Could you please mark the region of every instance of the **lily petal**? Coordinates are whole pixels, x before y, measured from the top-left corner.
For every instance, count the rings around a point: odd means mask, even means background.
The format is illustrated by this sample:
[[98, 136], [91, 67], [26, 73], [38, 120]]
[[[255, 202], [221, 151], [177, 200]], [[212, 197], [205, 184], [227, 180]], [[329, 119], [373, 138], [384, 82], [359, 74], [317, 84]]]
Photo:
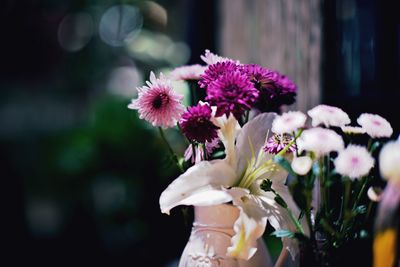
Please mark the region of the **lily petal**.
[[235, 143], [236, 137], [238, 133], [241, 128], [235, 117], [231, 115], [227, 119], [226, 115], [219, 117], [213, 117], [213, 123], [220, 128], [218, 134], [220, 139], [223, 143], [225, 147], [225, 153], [226, 155], [225, 160], [232, 166], [236, 166], [236, 161], [237, 159], [235, 153]]
[[238, 162], [237, 169], [239, 174], [245, 169], [247, 165], [247, 161], [252, 158], [252, 153], [251, 148], [249, 142], [250, 142], [255, 152], [258, 153], [263, 148], [268, 133], [272, 126], [272, 123], [276, 116], [276, 113], [263, 113], [258, 115], [253, 119], [244, 125], [237, 138], [236, 143], [236, 153], [238, 158]]
[[213, 161], [203, 161], [195, 165], [190, 168], [171, 183], [162, 193], [159, 199], [161, 211], [168, 214], [171, 209], [179, 205], [195, 205], [200, 206], [215, 205], [231, 201], [231, 196], [224, 191], [222, 187], [228, 187], [234, 184], [236, 177], [234, 170], [225, 160], [215, 160]]
[[232, 188], [227, 191], [232, 195], [233, 204], [239, 208], [240, 212], [239, 216], [234, 225], [235, 235], [231, 238], [232, 246], [228, 248], [228, 252], [227, 255], [233, 257], [241, 259], [248, 260], [257, 252], [257, 241], [263, 234], [265, 230], [267, 220], [265, 212], [258, 198], [250, 194], [248, 190], [240, 188]]

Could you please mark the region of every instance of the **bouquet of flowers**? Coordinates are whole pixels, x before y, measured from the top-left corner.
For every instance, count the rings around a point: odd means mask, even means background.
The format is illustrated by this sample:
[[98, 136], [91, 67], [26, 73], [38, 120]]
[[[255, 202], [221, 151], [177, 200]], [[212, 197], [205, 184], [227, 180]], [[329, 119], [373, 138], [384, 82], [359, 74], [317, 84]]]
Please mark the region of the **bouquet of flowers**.
[[[138, 97], [127, 107], [138, 110], [140, 117], [158, 128], [174, 160], [182, 174], [171, 183], [160, 196], [160, 211], [168, 214], [171, 209], [180, 205], [207, 206], [229, 203], [239, 209], [239, 215], [234, 224], [234, 233], [225, 254], [229, 257], [245, 260], [251, 259], [257, 251], [257, 241], [263, 234], [268, 222], [275, 230], [274, 235], [282, 239], [284, 249], [288, 250], [293, 258], [310, 265], [323, 266], [336, 251], [353, 241], [371, 236], [371, 215], [375, 202], [379, 200], [379, 191], [371, 185], [379, 184], [379, 179], [374, 170], [376, 163], [374, 157], [385, 139], [391, 136], [393, 131], [388, 121], [377, 115], [362, 113], [357, 120], [358, 126], [350, 126], [350, 117], [340, 108], [324, 105], [317, 106], [307, 112], [311, 119], [299, 111], [291, 111], [281, 114], [282, 106], [294, 103], [297, 89], [293, 82], [278, 72], [253, 64], [242, 64], [238, 61], [216, 55], [207, 50], [201, 58], [207, 65], [182, 66], [176, 69], [167, 77], [162, 74], [157, 78], [152, 72], [146, 86], [138, 88]], [[189, 144], [183, 156], [177, 156], [164, 136], [164, 128], [177, 127]], [[183, 96], [174, 91], [171, 80], [184, 80], [191, 85], [191, 106], [185, 108], [182, 103]]]

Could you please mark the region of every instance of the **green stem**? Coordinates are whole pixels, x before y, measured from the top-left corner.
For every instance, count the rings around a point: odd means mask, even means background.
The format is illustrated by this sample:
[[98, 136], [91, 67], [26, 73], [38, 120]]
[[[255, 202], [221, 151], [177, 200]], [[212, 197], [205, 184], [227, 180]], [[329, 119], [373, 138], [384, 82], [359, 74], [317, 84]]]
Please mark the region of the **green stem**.
[[368, 177], [364, 177], [362, 180], [362, 186], [358, 194], [353, 206], [353, 210], [355, 210], [357, 207], [364, 193], [368, 183]]
[[302, 234], [304, 234], [304, 230], [301, 224], [294, 214], [293, 214], [292, 210], [288, 207], [284, 208], [287, 210], [290, 216], [296, 227], [297, 231], [298, 231]]
[[275, 195], [275, 199], [279, 199], [281, 201], [278, 201], [276, 200], [279, 205], [285, 209], [288, 213], [291, 219], [295, 225], [298, 232], [299, 232], [302, 234], [304, 234], [304, 230], [301, 224], [290, 208], [288, 206], [285, 200], [281, 197], [279, 193], [278, 193], [272, 188], [270, 188], [270, 191]]
[[165, 136], [163, 129], [160, 127], [158, 127], [160, 135], [162, 138], [168, 149], [171, 156], [176, 163], [176, 164], [181, 172], [182, 172], [183, 174], [184, 170], [181, 164], [180, 164], [177, 156], [173, 150]]
[[351, 180], [347, 179], [346, 179], [344, 183], [345, 189], [344, 187], [344, 192], [341, 209], [340, 214], [338, 221], [339, 223], [342, 222], [341, 225], [342, 225], [341, 230], [345, 229], [344, 228], [345, 215], [349, 200], [351, 191]]

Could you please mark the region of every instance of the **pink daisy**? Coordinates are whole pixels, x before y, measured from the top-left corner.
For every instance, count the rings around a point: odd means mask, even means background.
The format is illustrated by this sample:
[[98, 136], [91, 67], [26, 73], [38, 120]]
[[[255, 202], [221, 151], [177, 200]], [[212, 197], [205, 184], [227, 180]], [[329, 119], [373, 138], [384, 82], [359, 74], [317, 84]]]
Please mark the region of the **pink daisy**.
[[319, 105], [308, 111], [308, 115], [312, 118], [312, 126], [317, 126], [322, 124], [326, 127], [334, 126], [339, 127], [346, 125], [350, 123], [350, 119], [347, 113], [346, 113], [341, 109], [336, 107], [325, 105]]
[[357, 120], [357, 123], [365, 130], [367, 134], [373, 138], [391, 137], [393, 130], [390, 124], [387, 120], [382, 117], [378, 115], [366, 113], [362, 113]]
[[189, 65], [175, 68], [171, 73], [170, 75], [172, 80], [199, 80], [201, 75], [202, 75], [207, 67], [197, 64], [193, 65]]
[[337, 172], [342, 175], [350, 178], [351, 179], [355, 179], [360, 178], [368, 174], [373, 166], [375, 161], [366, 148], [362, 146], [354, 145], [349, 145], [348, 147], [340, 152], [334, 162], [335, 167]]
[[342, 137], [332, 130], [318, 127], [315, 128], [307, 129], [301, 135], [297, 141], [297, 144], [300, 151], [304, 150], [314, 152], [318, 157], [326, 155], [334, 151], [341, 151], [344, 147], [344, 143]]
[[183, 96], [174, 92], [172, 86], [171, 81], [165, 78], [161, 72], [160, 78], [157, 78], [152, 71], [150, 77], [150, 81], [146, 81], [148, 86], [145, 86], [138, 88], [138, 99], [132, 99], [131, 105], [130, 103], [127, 108], [138, 110], [141, 119], [144, 119], [149, 122], [154, 126], [167, 128], [175, 125], [180, 118], [185, 109], [182, 103]]
[[272, 132], [277, 133], [275, 134], [291, 133], [295, 132], [297, 129], [302, 128], [305, 126], [306, 119], [306, 115], [301, 112], [297, 111], [290, 111], [288, 112], [276, 117], [272, 124]]

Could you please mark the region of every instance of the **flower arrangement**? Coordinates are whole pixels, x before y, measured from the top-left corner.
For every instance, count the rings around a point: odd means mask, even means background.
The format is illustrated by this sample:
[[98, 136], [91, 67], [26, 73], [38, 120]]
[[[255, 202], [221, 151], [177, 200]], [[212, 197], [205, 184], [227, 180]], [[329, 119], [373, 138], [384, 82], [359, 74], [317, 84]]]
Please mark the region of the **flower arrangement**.
[[[127, 107], [137, 110], [141, 118], [157, 127], [182, 174], [171, 183], [160, 196], [160, 211], [168, 214], [172, 208], [181, 205], [206, 206], [229, 203], [237, 207], [240, 212], [234, 226], [235, 232], [226, 253], [230, 257], [248, 260], [256, 253], [256, 242], [263, 234], [268, 222], [275, 230], [274, 235], [282, 239], [284, 248], [289, 251], [294, 260], [300, 251], [308, 251], [303, 259], [311, 265], [327, 262], [332, 253], [348, 243], [371, 235], [371, 213], [379, 196], [373, 186], [379, 178], [374, 170], [377, 164], [374, 156], [384, 141], [391, 136], [393, 131], [388, 121], [377, 115], [363, 113], [357, 120], [358, 126], [349, 126], [351, 121], [348, 115], [339, 108], [326, 105], [317, 106], [307, 112], [309, 118], [301, 111], [291, 111], [281, 114], [282, 106], [294, 103], [297, 87], [292, 81], [278, 72], [253, 64], [242, 64], [238, 61], [216, 55], [207, 50], [201, 58], [206, 64], [179, 67], [172, 72], [169, 79], [161, 73], [158, 79], [152, 71], [147, 85], [138, 89], [138, 97]], [[184, 155], [177, 157], [164, 136], [164, 128], [178, 127], [188, 145]], [[398, 168], [389, 155], [396, 149], [389, 147], [384, 149], [380, 162], [382, 176], [399, 180]], [[171, 79], [187, 81], [191, 86], [191, 106], [185, 108], [182, 103], [183, 97], [173, 90]]]

